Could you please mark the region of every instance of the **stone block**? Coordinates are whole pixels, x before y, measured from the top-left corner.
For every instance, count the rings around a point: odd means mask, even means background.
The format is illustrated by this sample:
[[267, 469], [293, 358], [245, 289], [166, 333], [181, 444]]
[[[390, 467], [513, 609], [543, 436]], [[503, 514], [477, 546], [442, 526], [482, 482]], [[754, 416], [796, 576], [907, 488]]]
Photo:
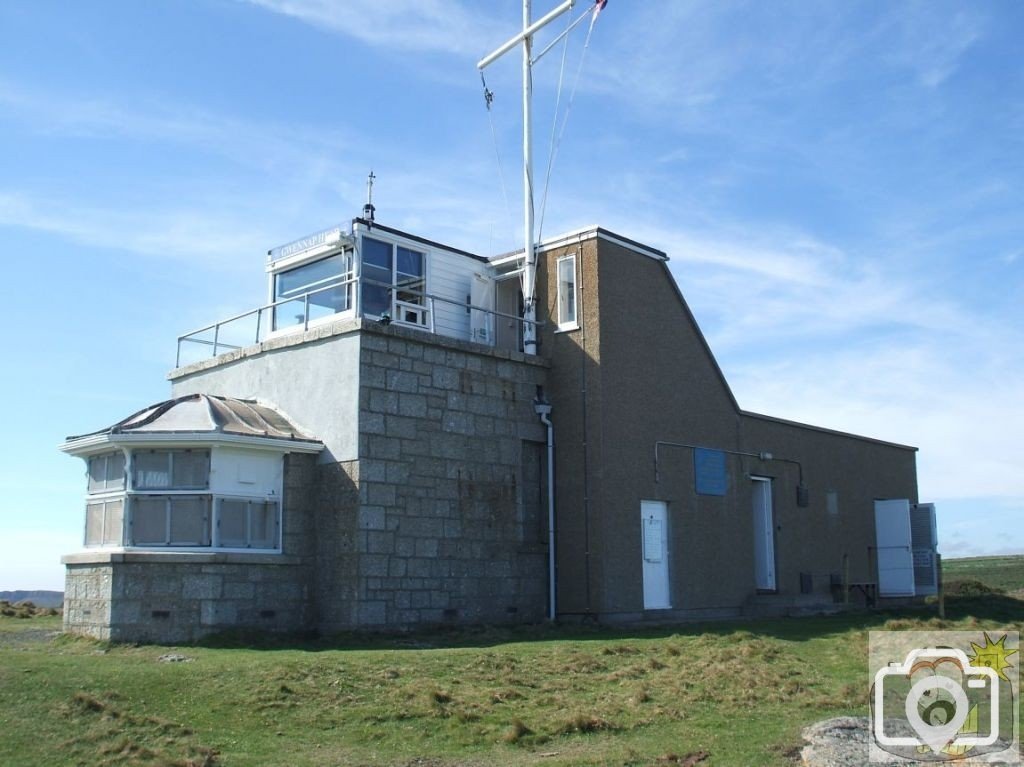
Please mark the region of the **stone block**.
[[386, 475], [386, 465], [385, 461], [376, 459], [366, 458], [362, 461], [360, 476], [360, 481], [385, 481]]
[[185, 575], [182, 580], [182, 590], [181, 594], [184, 599], [219, 599], [222, 594], [222, 576], [194, 574], [196, 575]]
[[387, 464], [386, 475], [386, 481], [390, 484], [397, 486], [402, 486], [408, 483], [410, 474], [410, 466], [408, 462], [392, 462]]
[[360, 558], [361, 568], [361, 572], [363, 576], [386, 576], [388, 572], [388, 556], [384, 555], [371, 555], [369, 554]]
[[409, 394], [401, 393], [399, 399], [399, 415], [415, 418], [425, 418], [427, 410], [427, 401], [425, 396], [421, 394]]
[[255, 585], [249, 582], [227, 581], [224, 585], [224, 599], [252, 600], [255, 595]]
[[360, 603], [357, 607], [357, 620], [362, 625], [381, 625], [386, 623], [387, 606], [386, 602], [380, 601], [368, 601]]
[[392, 370], [388, 370], [386, 374], [388, 392], [394, 392], [417, 393], [418, 389], [418, 376], [414, 373], [410, 371]]
[[414, 558], [407, 561], [407, 573], [413, 577], [426, 578], [431, 576], [433, 563], [431, 559]]
[[435, 539], [416, 539], [416, 549], [415, 553], [417, 557], [434, 558], [438, 556], [438, 541]]
[[369, 398], [369, 409], [375, 412], [389, 414], [398, 414], [399, 400], [397, 392], [387, 391], [371, 390]]
[[357, 515], [359, 529], [368, 530], [384, 530], [386, 527], [386, 516], [384, 507], [380, 506], [361, 506]]
[[383, 413], [367, 412], [360, 413], [360, 432], [368, 434], [386, 434], [385, 423], [385, 418]]
[[[386, 432], [389, 437], [407, 439], [414, 439], [417, 437], [418, 421], [411, 417], [395, 416], [389, 415], [386, 419]], [[413, 396], [411, 395], [401, 395], [404, 396]]]
[[370, 554], [394, 554], [394, 534], [390, 532], [380, 531], [369, 531], [367, 534], [367, 549]]
[[372, 505], [391, 506], [395, 505], [396, 499], [396, 488], [392, 485], [385, 483], [367, 483], [363, 486], [367, 488], [367, 502]]
[[432, 369], [431, 380], [431, 385], [435, 388], [449, 390], [458, 390], [460, 387], [460, 378], [458, 369], [450, 367], [439, 367]]
[[237, 607], [234, 602], [219, 600], [202, 600], [200, 607], [200, 624], [207, 626], [230, 626], [235, 624], [237, 620]]

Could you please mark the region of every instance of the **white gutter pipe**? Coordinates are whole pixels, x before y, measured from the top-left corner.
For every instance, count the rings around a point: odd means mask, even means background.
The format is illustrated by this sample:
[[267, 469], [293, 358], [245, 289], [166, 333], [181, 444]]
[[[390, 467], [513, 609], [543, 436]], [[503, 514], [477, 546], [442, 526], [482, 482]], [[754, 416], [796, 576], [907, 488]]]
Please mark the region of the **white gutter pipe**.
[[556, 604], [556, 568], [555, 545], [555, 500], [554, 477], [554, 427], [550, 417], [552, 407], [543, 397], [543, 393], [538, 393], [538, 397], [534, 403], [534, 408], [542, 423], [546, 427], [547, 439], [548, 528], [549, 605], [549, 621], [555, 621], [557, 613]]

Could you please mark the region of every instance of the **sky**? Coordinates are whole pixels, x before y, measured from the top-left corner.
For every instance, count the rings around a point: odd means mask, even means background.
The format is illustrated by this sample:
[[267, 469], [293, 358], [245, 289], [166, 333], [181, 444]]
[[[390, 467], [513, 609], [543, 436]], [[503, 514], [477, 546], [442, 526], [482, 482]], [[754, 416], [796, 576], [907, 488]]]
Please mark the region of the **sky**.
[[[1024, 8], [1020, 2], [715, 2], [611, 0], [591, 29], [585, 22], [535, 67], [536, 178], [547, 191], [542, 237], [595, 224], [663, 250], [742, 408], [917, 446], [920, 498], [937, 503], [941, 552], [947, 557], [1024, 552], [1024, 475], [1016, 452], [1024, 426], [1024, 72], [1019, 50]], [[0, 385], [9, 437], [0, 466], [0, 589], [63, 589], [62, 555], [81, 547], [85, 464], [56, 450], [65, 436], [97, 430], [167, 396], [178, 335], [262, 304], [266, 294], [264, 262], [267, 249], [353, 218], [361, 209], [371, 168], [378, 222], [488, 256], [521, 246], [520, 59], [507, 55], [485, 72], [495, 102], [488, 114], [475, 62], [514, 34], [522, 22], [518, 0], [94, 0], [88, 3], [11, 0], [0, 4], [0, 234], [8, 278], [3, 300], [9, 330]], [[538, 36], [538, 47], [566, 25], [561, 19]], [[534, 0], [535, 18], [555, 6], [554, 0]]]

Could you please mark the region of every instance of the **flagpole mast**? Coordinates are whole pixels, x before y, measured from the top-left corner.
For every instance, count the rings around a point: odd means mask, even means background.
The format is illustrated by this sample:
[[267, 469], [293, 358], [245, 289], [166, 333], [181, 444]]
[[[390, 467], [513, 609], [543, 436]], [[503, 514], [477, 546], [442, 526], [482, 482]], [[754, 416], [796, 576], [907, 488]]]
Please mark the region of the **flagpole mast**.
[[522, 53], [523, 57], [523, 145], [524, 220], [524, 270], [523, 277], [524, 299], [523, 336], [524, 354], [536, 354], [536, 301], [535, 296], [536, 274], [536, 254], [534, 232], [534, 206], [532, 168], [532, 35], [524, 33], [531, 27], [531, 0], [523, 0], [523, 28], [524, 32]]
[[531, 0], [523, 0], [523, 30], [490, 54], [479, 61], [477, 67], [482, 72], [486, 67], [522, 42], [523, 68], [523, 158], [524, 204], [523, 337], [524, 353], [536, 354], [537, 345], [536, 304], [536, 245], [534, 237], [534, 212], [532, 158], [532, 42], [535, 33], [573, 7], [577, 0], [565, 0], [556, 8], [535, 22], [531, 22]]

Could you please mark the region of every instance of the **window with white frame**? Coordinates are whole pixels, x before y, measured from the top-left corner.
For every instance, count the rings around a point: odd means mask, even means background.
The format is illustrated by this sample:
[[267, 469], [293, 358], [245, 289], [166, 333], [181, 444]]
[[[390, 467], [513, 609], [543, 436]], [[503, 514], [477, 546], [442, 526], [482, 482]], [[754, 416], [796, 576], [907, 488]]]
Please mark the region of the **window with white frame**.
[[122, 545], [124, 533], [124, 494], [126, 482], [125, 465], [125, 455], [121, 450], [117, 450], [92, 456], [87, 459], [87, 474], [88, 478], [84, 538], [84, 544], [88, 547]]
[[120, 450], [91, 457], [88, 460], [88, 493], [96, 493], [110, 491], [123, 490], [125, 486], [125, 460], [124, 453]]
[[210, 451], [206, 449], [140, 449], [132, 451], [132, 481], [129, 502], [129, 544], [136, 546], [211, 546], [211, 499], [209, 495], [196, 493], [209, 488], [210, 470]]
[[88, 499], [86, 507], [85, 545], [89, 547], [98, 546], [119, 546], [123, 544], [124, 496], [104, 499]]
[[258, 499], [232, 498], [218, 498], [217, 503], [218, 508], [217, 535], [217, 545], [224, 548], [247, 548], [270, 549], [277, 547], [279, 523], [278, 504], [273, 501]]
[[352, 306], [353, 257], [351, 250], [332, 255], [274, 274], [274, 302], [284, 302], [275, 306], [273, 324], [274, 330], [300, 325], [349, 310]]
[[559, 329], [572, 329], [578, 327], [577, 316], [576, 287], [576, 254], [559, 258], [557, 262], [557, 301], [558, 323]]
[[[249, 491], [240, 482], [231, 487], [211, 484], [211, 470], [216, 459], [209, 448], [184, 448], [162, 449], [139, 448], [131, 450], [127, 473], [124, 451], [113, 451], [88, 458], [88, 488], [84, 542], [87, 547], [126, 546], [135, 548], [196, 547], [280, 551], [281, 507], [278, 489], [264, 485], [260, 497], [245, 497]], [[221, 468], [233, 477], [249, 463], [273, 477], [275, 461], [283, 461], [283, 455], [269, 461], [266, 452], [229, 451], [231, 464], [222, 463]]]
[[132, 463], [133, 475], [132, 489], [136, 491], [145, 490], [199, 490], [208, 488], [210, 469], [210, 451], [203, 449], [164, 449], [160, 450], [134, 450]]
[[426, 283], [425, 273], [426, 263], [425, 253], [402, 246], [363, 236], [361, 251], [361, 287], [362, 315], [370, 317], [381, 317], [386, 313], [393, 321], [415, 325], [426, 325], [425, 301]]

